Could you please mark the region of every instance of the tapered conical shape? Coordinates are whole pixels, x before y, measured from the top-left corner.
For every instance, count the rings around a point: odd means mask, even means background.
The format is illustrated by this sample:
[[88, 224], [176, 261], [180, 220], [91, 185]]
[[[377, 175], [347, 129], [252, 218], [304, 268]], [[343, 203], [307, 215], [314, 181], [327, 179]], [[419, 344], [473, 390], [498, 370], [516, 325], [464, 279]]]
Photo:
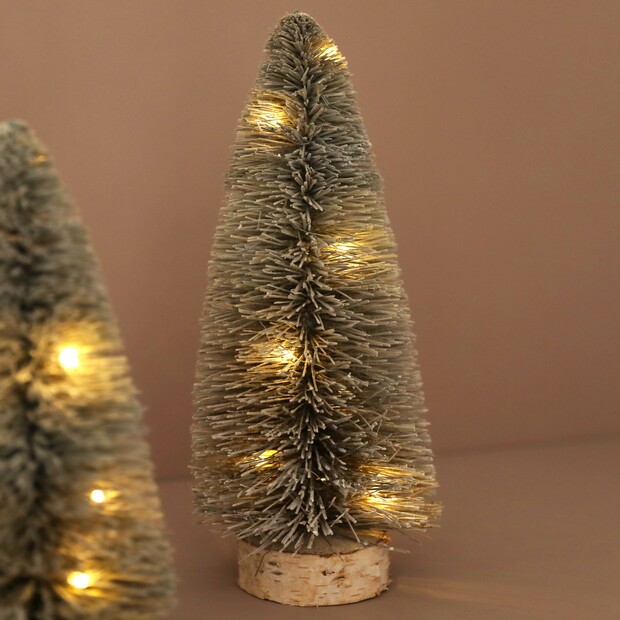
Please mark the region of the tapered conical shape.
[[68, 201], [46, 151], [23, 122], [0, 123], [0, 620], [145, 620], [157, 617], [169, 607], [172, 583], [170, 556], [141, 422], [141, 411], [130, 379], [119, 336], [83, 224]]
[[202, 324], [202, 341], [197, 368], [193, 436], [196, 508], [239, 537], [284, 549], [306, 549], [318, 538], [338, 533], [361, 534], [380, 529], [426, 530], [439, 509], [430, 499], [435, 482], [419, 373], [416, 365], [408, 304], [397, 263], [396, 249], [383, 200], [380, 175], [376, 171], [345, 60], [334, 43], [308, 15], [297, 13], [284, 17], [267, 43], [265, 61], [238, 126], [226, 195], [213, 245]]

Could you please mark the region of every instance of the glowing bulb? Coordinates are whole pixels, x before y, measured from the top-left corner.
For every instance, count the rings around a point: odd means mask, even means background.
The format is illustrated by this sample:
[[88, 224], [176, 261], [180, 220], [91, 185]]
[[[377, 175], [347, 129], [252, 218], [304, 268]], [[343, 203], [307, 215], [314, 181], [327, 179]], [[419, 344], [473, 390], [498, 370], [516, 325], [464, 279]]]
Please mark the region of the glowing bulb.
[[256, 125], [262, 130], [280, 130], [282, 126], [291, 124], [291, 120], [287, 112], [284, 99], [280, 96], [267, 91], [257, 94], [257, 98], [250, 104], [249, 108], [248, 121]]
[[340, 62], [344, 61], [344, 57], [338, 48], [332, 41], [326, 43], [320, 48], [319, 53], [319, 57], [326, 59], [331, 61]]
[[273, 128], [277, 128], [283, 124], [287, 118], [283, 110], [277, 108], [274, 106], [263, 110], [257, 120], [257, 124], [260, 126], [265, 126]]
[[354, 249], [355, 245], [352, 243], [343, 242], [339, 242], [334, 244], [331, 246], [334, 251], [343, 254], [348, 254]]
[[84, 572], [74, 571], [69, 574], [67, 578], [67, 582], [73, 587], [80, 590], [86, 589], [90, 586], [92, 582], [92, 578], [89, 574]]
[[106, 501], [107, 497], [107, 496], [106, 492], [100, 489], [95, 489], [91, 491], [90, 496], [91, 501], [94, 503], [100, 504]]
[[361, 258], [360, 253], [362, 246], [357, 239], [340, 238], [335, 240], [324, 248], [323, 251], [332, 258], [339, 259], [344, 259]]
[[397, 499], [393, 497], [387, 497], [382, 495], [376, 491], [370, 491], [366, 497], [366, 500], [369, 504], [378, 506], [379, 507], [384, 507], [388, 506], [397, 502]]
[[[341, 268], [359, 268], [365, 265], [364, 254], [362, 251], [362, 246], [356, 241], [337, 241], [325, 247], [324, 250], [326, 259], [333, 262]], [[350, 275], [355, 276], [355, 271], [351, 271]]]
[[271, 356], [283, 364], [290, 364], [296, 360], [296, 354], [294, 350], [283, 345], [279, 345], [273, 349], [271, 353]]
[[36, 165], [41, 164], [47, 161], [47, 157], [44, 153], [40, 153], [36, 155], [30, 160], [30, 165]]
[[58, 356], [59, 361], [63, 368], [68, 371], [74, 370], [80, 366], [79, 352], [77, 348], [73, 346], [66, 346], [61, 349]]
[[278, 451], [271, 449], [265, 451], [258, 455], [258, 461], [255, 465], [257, 469], [268, 469], [276, 466], [276, 463], [272, 461], [272, 457], [276, 455]]
[[270, 449], [263, 452], [259, 455], [260, 460], [261, 459], [268, 459], [274, 456], [277, 452], [277, 450]]

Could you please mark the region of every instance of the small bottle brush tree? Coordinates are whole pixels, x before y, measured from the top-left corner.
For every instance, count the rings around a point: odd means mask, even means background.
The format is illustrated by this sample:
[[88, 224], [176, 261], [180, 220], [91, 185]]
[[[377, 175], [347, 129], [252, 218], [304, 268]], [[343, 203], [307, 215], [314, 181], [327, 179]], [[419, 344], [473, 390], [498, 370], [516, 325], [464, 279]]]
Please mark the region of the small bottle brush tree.
[[128, 371], [117, 329], [86, 231], [60, 185], [48, 155], [25, 124], [13, 121], [0, 124], [0, 619], [5, 620], [148, 620], [168, 610], [172, 589], [171, 558], [141, 422], [141, 411]]
[[240, 539], [240, 586], [258, 596], [298, 605], [345, 603], [374, 596], [388, 586], [385, 530], [421, 532], [432, 526], [440, 507], [431, 499], [436, 484], [409, 312], [381, 187], [343, 55], [314, 20], [297, 12], [282, 19], [266, 45], [267, 56], [237, 129], [226, 194], [212, 250], [202, 322], [202, 342], [197, 363], [193, 439], [196, 510]]

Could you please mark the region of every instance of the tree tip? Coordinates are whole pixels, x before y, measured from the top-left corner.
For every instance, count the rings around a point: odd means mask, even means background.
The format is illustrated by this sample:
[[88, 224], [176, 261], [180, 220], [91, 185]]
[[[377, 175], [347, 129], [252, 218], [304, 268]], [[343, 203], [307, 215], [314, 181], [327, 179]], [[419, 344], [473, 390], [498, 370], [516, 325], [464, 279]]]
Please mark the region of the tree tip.
[[18, 119], [11, 119], [0, 122], [0, 137], [6, 139], [14, 135], [27, 133], [31, 133], [31, 130], [29, 126], [25, 121]]
[[38, 138], [27, 122], [17, 119], [0, 121], [0, 186], [18, 170], [27, 165], [38, 164], [48, 160], [45, 147], [40, 142]]
[[295, 11], [286, 15], [280, 20], [280, 24], [284, 25], [285, 24], [295, 23], [296, 24], [316, 24], [317, 22], [308, 14], [304, 12], [300, 11]]
[[323, 31], [319, 24], [309, 14], [299, 11], [295, 11], [283, 17], [276, 28], [275, 32], [292, 31], [306, 33], [322, 33]]

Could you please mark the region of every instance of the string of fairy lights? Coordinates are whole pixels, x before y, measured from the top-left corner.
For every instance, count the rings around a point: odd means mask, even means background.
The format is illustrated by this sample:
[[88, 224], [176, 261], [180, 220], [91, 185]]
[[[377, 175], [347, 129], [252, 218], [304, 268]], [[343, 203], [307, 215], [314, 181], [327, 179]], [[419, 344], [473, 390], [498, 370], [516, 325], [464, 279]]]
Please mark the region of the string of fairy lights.
[[[267, 135], [278, 144], [278, 139], [285, 139], [277, 133], [292, 127], [295, 121], [293, 113], [287, 106], [281, 94], [271, 91], [257, 91], [254, 99], [249, 105], [245, 121]], [[384, 484], [387, 477], [394, 479], [410, 476], [416, 477], [415, 471], [405, 468], [374, 466], [372, 471], [363, 472], [375, 481], [363, 494], [360, 500], [367, 510], [372, 511], [376, 510], [385, 515], [393, 510], [397, 510], [397, 506], [405, 497], [386, 489], [392, 486]], [[341, 274], [347, 277], [360, 277], [358, 268], [364, 264], [369, 245], [357, 237], [340, 235], [323, 249], [323, 255], [326, 260], [341, 267]], [[261, 345], [255, 344], [253, 352], [266, 361], [271, 369], [275, 365], [281, 367], [279, 373], [285, 374], [297, 364], [301, 353], [299, 345], [289, 338], [276, 343], [270, 343]], [[267, 449], [253, 456], [241, 458], [241, 462], [250, 464], [258, 470], [267, 470], [278, 467], [279, 450]], [[317, 47], [316, 57], [323, 61], [346, 66], [346, 61], [335, 43], [330, 38]]]
[[[73, 375], [79, 371], [83, 364], [83, 348], [74, 343], [61, 345], [57, 351], [57, 361], [60, 366], [67, 375]], [[92, 571], [74, 570], [68, 573], [66, 577], [66, 581], [68, 585], [77, 590], [85, 590], [94, 585], [95, 579], [95, 573]], [[114, 493], [100, 488], [93, 488], [87, 494], [88, 498], [93, 505], [101, 505], [107, 502]], [[34, 155], [28, 162], [30, 166], [39, 166], [49, 162], [48, 156], [45, 152], [41, 152]]]
[[[84, 361], [84, 356], [80, 346], [74, 344], [66, 345], [60, 347], [57, 358], [60, 365], [65, 372], [69, 375], [77, 373], [83, 365]], [[72, 588], [83, 591], [91, 587], [95, 584], [95, 572], [87, 570], [75, 570], [68, 573], [66, 581]], [[87, 492], [88, 498], [93, 505], [100, 506], [104, 504], [114, 496], [114, 492], [100, 488], [94, 488]]]

